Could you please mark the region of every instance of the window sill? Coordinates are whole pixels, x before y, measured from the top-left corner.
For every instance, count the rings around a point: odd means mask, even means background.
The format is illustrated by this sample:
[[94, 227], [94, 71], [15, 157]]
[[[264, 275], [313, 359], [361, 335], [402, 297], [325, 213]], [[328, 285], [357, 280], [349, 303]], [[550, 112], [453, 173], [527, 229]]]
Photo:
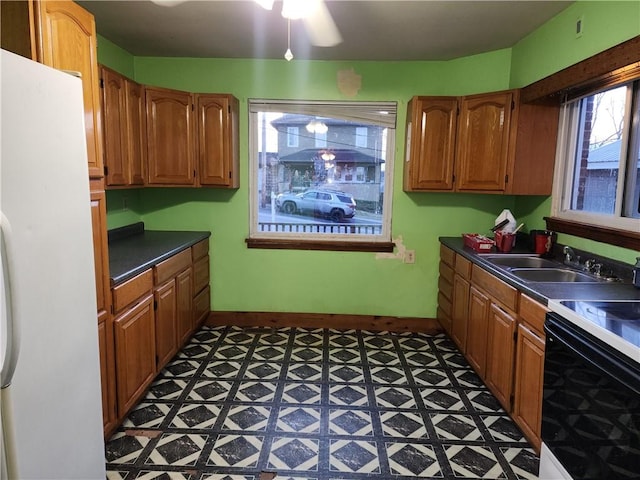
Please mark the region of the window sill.
[[596, 241], [634, 250], [640, 250], [640, 232], [632, 232], [630, 231], [571, 221], [554, 217], [543, 217], [546, 222], [547, 229]]
[[272, 249], [307, 250], [338, 251], [371, 252], [393, 252], [395, 245], [393, 242], [358, 242], [336, 241], [312, 241], [290, 240], [266, 239], [258, 239], [246, 238], [247, 248]]

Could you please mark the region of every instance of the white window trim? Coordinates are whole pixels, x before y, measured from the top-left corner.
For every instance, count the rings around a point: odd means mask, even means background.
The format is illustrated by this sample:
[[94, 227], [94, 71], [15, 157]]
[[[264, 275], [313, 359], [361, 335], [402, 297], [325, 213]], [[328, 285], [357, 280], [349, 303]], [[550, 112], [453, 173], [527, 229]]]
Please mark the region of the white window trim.
[[[262, 232], [258, 230], [258, 187], [259, 167], [258, 162], [251, 160], [257, 158], [258, 146], [258, 123], [257, 119], [258, 111], [272, 111], [279, 112], [278, 106], [286, 105], [290, 112], [303, 112], [316, 115], [321, 115], [326, 112], [317, 113], [316, 105], [331, 106], [333, 115], [337, 115], [341, 111], [340, 106], [350, 102], [331, 102], [259, 100], [248, 99], [249, 113], [249, 171], [250, 175], [249, 210], [249, 238], [257, 240], [287, 240], [301, 242], [326, 242], [375, 243], [386, 244], [391, 242], [391, 225], [392, 197], [394, 181], [393, 174], [396, 154], [395, 139], [398, 133], [395, 128], [396, 108], [396, 102], [373, 102], [361, 103], [353, 102], [355, 114], [354, 119], [373, 121], [376, 117], [372, 114], [383, 109], [394, 114], [384, 126], [393, 129], [394, 135], [387, 135], [383, 205], [383, 214], [381, 234], [377, 235], [357, 234], [300, 234], [284, 232]], [[355, 110], [357, 104], [362, 106], [360, 110]]]
[[[572, 116], [577, 114], [575, 109], [568, 105], [564, 105], [561, 109], [555, 162], [551, 212], [553, 217], [581, 223], [636, 232], [640, 231], [640, 219], [619, 216], [623, 206], [616, 205], [615, 214], [607, 215], [590, 212], [575, 211], [570, 209], [571, 195], [571, 184], [573, 180], [573, 169], [575, 165], [573, 152], [576, 146], [572, 144], [576, 137], [577, 122], [573, 122], [573, 127], [570, 132], [567, 127], [571, 124]], [[624, 188], [625, 184], [623, 175], [626, 170], [627, 161], [620, 168], [620, 181], [617, 188]], [[630, 109], [630, 101], [627, 104]], [[626, 149], [622, 153], [626, 153]]]

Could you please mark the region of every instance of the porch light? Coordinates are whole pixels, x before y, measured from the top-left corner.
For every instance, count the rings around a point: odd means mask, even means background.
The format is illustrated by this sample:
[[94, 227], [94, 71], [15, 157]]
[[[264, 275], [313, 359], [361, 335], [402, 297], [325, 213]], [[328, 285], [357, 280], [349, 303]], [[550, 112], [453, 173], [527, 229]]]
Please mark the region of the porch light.
[[311, 120], [306, 126], [306, 130], [311, 133], [318, 133], [323, 134], [327, 132], [328, 128], [326, 124], [320, 121], [316, 120]]

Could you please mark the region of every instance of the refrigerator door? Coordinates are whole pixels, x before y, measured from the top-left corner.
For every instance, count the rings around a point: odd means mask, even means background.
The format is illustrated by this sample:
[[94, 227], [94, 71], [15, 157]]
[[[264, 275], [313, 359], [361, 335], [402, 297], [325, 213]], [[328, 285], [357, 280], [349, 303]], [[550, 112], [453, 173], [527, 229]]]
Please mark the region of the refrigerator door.
[[4, 231], [7, 263], [10, 273], [8, 290], [11, 296], [13, 322], [19, 332], [18, 355], [10, 385], [2, 390], [2, 424], [13, 426], [12, 431], [3, 432], [3, 449], [16, 461], [12, 471], [10, 463], [9, 478], [32, 479], [105, 479], [104, 443], [102, 433], [101, 403], [95, 285], [86, 143], [84, 131], [81, 80], [2, 50], [0, 59], [1, 101], [0, 209], [11, 228]]

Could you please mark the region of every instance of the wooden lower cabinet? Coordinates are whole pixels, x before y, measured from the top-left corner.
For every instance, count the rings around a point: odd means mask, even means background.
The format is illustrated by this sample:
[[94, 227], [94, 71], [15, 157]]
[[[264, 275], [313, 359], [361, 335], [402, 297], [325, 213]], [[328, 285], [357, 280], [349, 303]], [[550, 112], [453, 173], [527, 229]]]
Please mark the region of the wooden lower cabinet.
[[467, 359], [471, 365], [482, 378], [485, 378], [486, 368], [487, 346], [487, 338], [488, 318], [490, 306], [490, 300], [484, 293], [472, 286], [471, 285], [469, 299], [469, 310], [466, 349]]
[[[548, 309], [543, 305], [449, 248], [441, 245], [441, 264], [453, 264], [455, 274], [453, 278], [450, 336], [471, 365], [504, 408], [511, 416], [536, 451], [540, 453], [545, 338], [543, 326]], [[447, 303], [446, 290], [439, 282], [438, 311]], [[442, 266], [439, 273], [442, 279]]]
[[114, 352], [114, 340], [113, 323], [112, 319], [105, 310], [103, 314], [98, 316], [98, 333], [102, 396], [103, 422], [103, 429], [106, 436], [116, 428], [118, 421], [116, 398]]
[[513, 414], [514, 419], [538, 453], [541, 445], [541, 427], [542, 405], [544, 361], [544, 353], [545, 347], [544, 340], [523, 324], [518, 326], [517, 351], [515, 369], [515, 380]]
[[187, 342], [194, 330], [194, 326], [192, 308], [193, 293], [192, 292], [192, 269], [190, 266], [176, 276], [176, 296], [177, 318], [177, 334], [178, 344], [181, 346]]
[[153, 294], [148, 294], [114, 320], [115, 340], [118, 413], [121, 417], [133, 407], [156, 375], [156, 357], [155, 328], [153, 302]]
[[466, 280], [460, 275], [455, 275], [453, 282], [453, 295], [452, 316], [451, 337], [462, 353], [466, 353], [467, 347], [467, 335], [468, 327], [469, 305], [470, 282]]
[[156, 358], [157, 356], [156, 369], [159, 371], [175, 354], [178, 350], [177, 333], [176, 282], [173, 278], [154, 289]]
[[210, 288], [211, 287], [207, 286], [193, 298], [193, 305], [194, 325], [198, 328], [205, 321], [208, 316], [210, 312]]
[[513, 384], [513, 379], [515, 344], [516, 316], [492, 303], [490, 309], [488, 326], [487, 349], [488, 353], [486, 361], [486, 374], [485, 381], [487, 385], [506, 411], [511, 411], [511, 399]]

